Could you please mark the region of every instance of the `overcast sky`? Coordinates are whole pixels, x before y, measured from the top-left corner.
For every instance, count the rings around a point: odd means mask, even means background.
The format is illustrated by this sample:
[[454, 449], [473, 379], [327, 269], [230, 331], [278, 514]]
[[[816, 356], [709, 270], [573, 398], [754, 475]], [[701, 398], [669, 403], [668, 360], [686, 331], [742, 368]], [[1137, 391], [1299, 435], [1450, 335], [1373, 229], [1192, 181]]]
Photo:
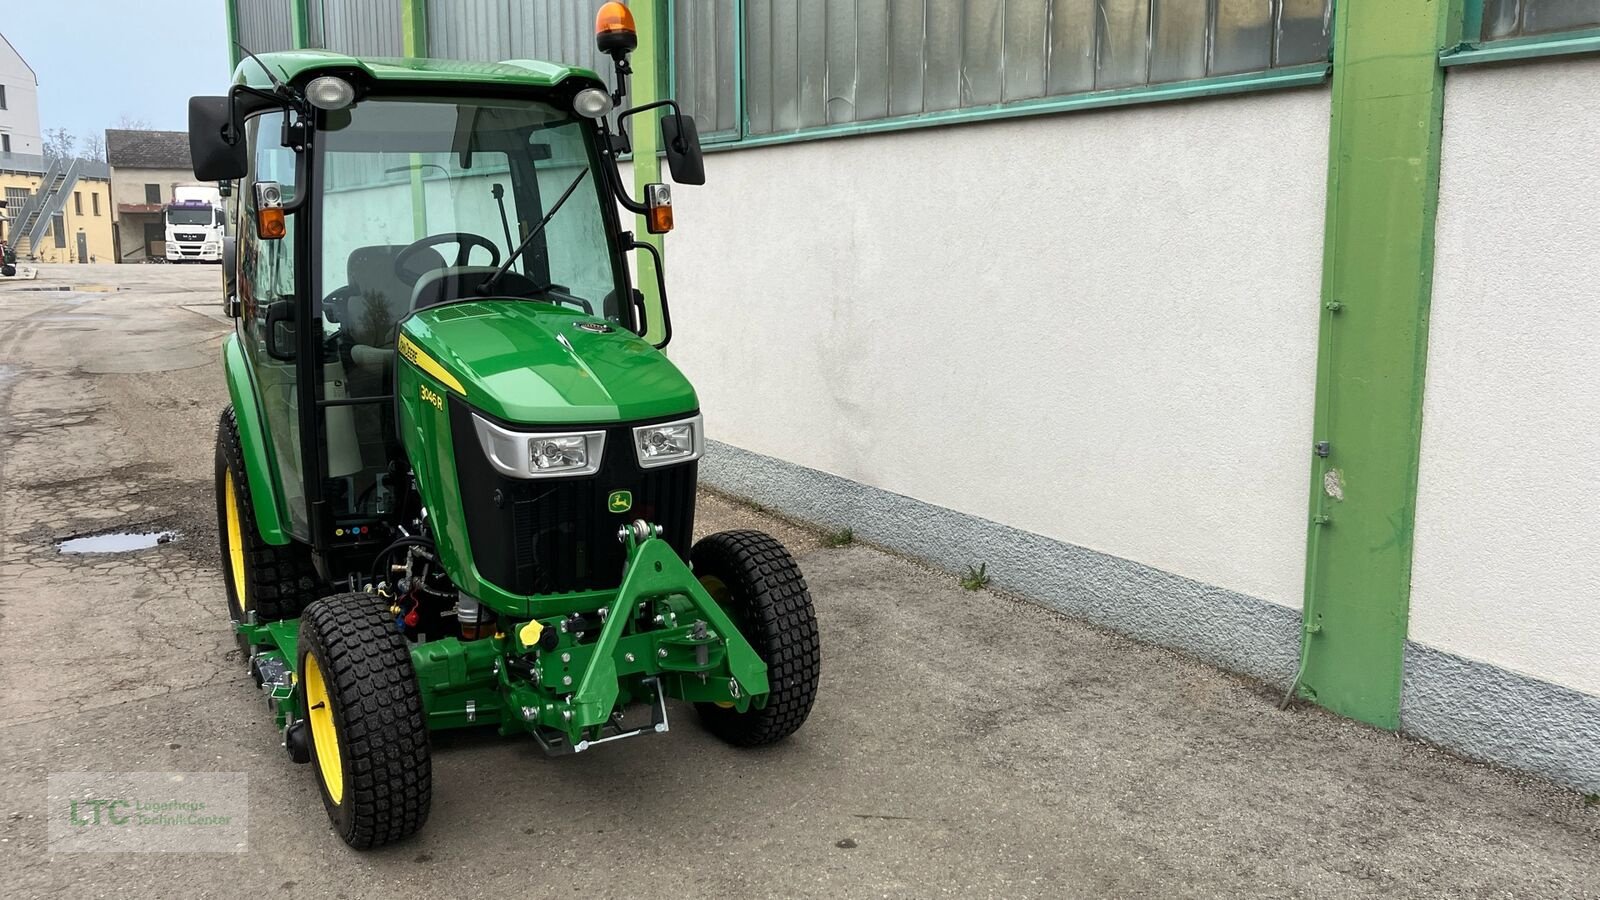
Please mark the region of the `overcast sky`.
[[187, 130], [187, 98], [197, 94], [219, 94], [226, 89], [230, 74], [224, 6], [212, 0], [0, 0], [0, 30], [33, 68], [39, 81], [41, 126], [46, 130], [62, 126], [80, 136], [109, 128], [123, 115], [145, 120], [156, 129]]

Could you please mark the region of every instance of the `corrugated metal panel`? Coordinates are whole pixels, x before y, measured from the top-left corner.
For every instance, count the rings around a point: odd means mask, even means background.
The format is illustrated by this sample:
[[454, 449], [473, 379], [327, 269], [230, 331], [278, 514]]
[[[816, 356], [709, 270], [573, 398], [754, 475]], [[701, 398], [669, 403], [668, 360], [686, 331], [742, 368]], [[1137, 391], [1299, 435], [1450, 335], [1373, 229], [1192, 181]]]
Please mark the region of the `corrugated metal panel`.
[[583, 66], [605, 74], [610, 69], [593, 45], [593, 20], [602, 0], [428, 0], [429, 30], [429, 56], [480, 61], [498, 61], [508, 59], [535, 59]]
[[320, 9], [312, 14], [312, 22], [320, 22], [321, 42], [327, 49], [352, 55], [375, 57], [398, 57], [404, 55], [401, 3], [396, 0], [310, 0], [313, 6], [320, 4]]
[[595, 15], [600, 5], [600, 0], [511, 0], [509, 58], [532, 58], [586, 67], [607, 77], [611, 68], [609, 59], [601, 56], [595, 47], [593, 32]]
[[234, 0], [237, 4], [237, 18], [240, 43], [254, 53], [263, 53], [293, 48], [293, 35], [289, 0]]
[[[746, 105], [750, 134], [780, 133], [818, 125], [975, 107], [1110, 88], [1258, 70], [1327, 58], [1330, 0], [850, 0], [747, 0], [745, 24]], [[713, 77], [732, 65], [723, 61], [720, 40], [729, 23], [708, 14], [718, 7], [712, 0], [678, 0], [675, 53], [679, 99], [710, 129]]]
[[483, 61], [497, 61], [511, 57], [511, 9], [515, 4], [502, 0], [428, 0], [427, 9], [429, 18], [428, 41], [428, 55], [435, 58]]

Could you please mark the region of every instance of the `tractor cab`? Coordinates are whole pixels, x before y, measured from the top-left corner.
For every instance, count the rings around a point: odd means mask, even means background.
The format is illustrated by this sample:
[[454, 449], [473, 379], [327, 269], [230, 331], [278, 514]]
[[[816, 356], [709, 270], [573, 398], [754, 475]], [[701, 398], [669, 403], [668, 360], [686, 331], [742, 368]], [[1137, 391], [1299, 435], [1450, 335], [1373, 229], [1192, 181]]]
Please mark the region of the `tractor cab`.
[[[231, 403], [219, 422], [216, 468], [219, 537], [231, 620], [242, 652], [295, 761], [313, 762], [325, 807], [342, 837], [355, 847], [373, 847], [414, 833], [428, 813], [429, 730], [484, 726], [531, 737], [550, 754], [577, 753], [609, 741], [668, 730], [668, 700], [692, 703], [708, 729], [738, 746], [766, 745], [795, 731], [808, 715], [818, 679], [815, 614], [797, 565], [771, 536], [742, 530], [693, 540], [698, 461], [707, 445], [697, 394], [661, 349], [671, 335], [659, 252], [624, 225], [636, 213], [653, 234], [672, 228], [671, 191], [650, 183], [635, 200], [616, 164], [652, 113], [675, 182], [705, 181], [695, 124], [670, 99], [622, 110], [636, 37], [627, 7], [607, 2], [597, 18], [597, 43], [617, 64], [614, 91], [591, 71], [545, 63], [362, 59], [317, 50], [247, 56], [228, 95], [190, 100], [191, 147], [196, 175], [232, 196], [231, 236], [224, 242], [224, 306], [237, 323], [222, 352]], [[630, 254], [650, 253], [656, 280], [649, 298], [632, 284]]]
[[[629, 253], [654, 250], [623, 228], [617, 207], [637, 208], [670, 229], [670, 194], [662, 184], [647, 187], [647, 202], [633, 202], [617, 171], [616, 154], [629, 142], [606, 121], [614, 99], [592, 74], [536, 63], [481, 64], [358, 60], [316, 50], [249, 58], [240, 67], [240, 83], [229, 98], [196, 98], [193, 123], [208, 134], [227, 134], [233, 143], [210, 141], [213, 158], [196, 163], [203, 175], [237, 176], [238, 191], [226, 269], [228, 308], [240, 321], [243, 347], [263, 387], [262, 412], [274, 436], [274, 460], [287, 472], [281, 512], [288, 530], [311, 545], [336, 581], [344, 549], [369, 546], [394, 536], [387, 520], [399, 507], [396, 461], [400, 454], [394, 375], [402, 321], [422, 310], [493, 299], [587, 320], [589, 329], [609, 328], [642, 336], [653, 331], [657, 348], [670, 337], [663, 281], [650, 304], [630, 283]], [[675, 170], [703, 182], [692, 119], [678, 116], [672, 103]]]

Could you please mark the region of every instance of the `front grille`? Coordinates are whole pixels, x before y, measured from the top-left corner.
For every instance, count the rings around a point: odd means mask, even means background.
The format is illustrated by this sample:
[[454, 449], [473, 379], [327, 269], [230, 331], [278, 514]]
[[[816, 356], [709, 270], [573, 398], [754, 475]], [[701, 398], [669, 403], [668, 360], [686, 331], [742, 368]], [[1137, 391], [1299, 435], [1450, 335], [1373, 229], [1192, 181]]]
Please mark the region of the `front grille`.
[[205, 237], [204, 233], [175, 233], [175, 237], [177, 241], [197, 242], [204, 241]]
[[[620, 583], [626, 553], [616, 536], [620, 525], [641, 518], [663, 527], [665, 540], [687, 559], [693, 526], [697, 463], [688, 463], [645, 470], [639, 467], [633, 451], [631, 429], [636, 423], [608, 428], [601, 469], [593, 476], [552, 479], [514, 479], [502, 475], [490, 465], [477, 439], [467, 406], [451, 397], [451, 427], [468, 533], [476, 566], [485, 579], [510, 592], [527, 595], [616, 588]], [[632, 492], [632, 507], [625, 513], [613, 513], [608, 508], [609, 496], [619, 489]]]

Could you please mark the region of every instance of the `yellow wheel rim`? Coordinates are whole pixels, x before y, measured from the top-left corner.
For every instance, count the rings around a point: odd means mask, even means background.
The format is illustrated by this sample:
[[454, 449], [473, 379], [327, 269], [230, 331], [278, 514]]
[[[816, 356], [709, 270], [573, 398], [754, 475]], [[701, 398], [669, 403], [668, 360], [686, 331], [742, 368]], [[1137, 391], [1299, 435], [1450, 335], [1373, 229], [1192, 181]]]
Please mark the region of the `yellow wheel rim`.
[[224, 499], [228, 552], [229, 571], [235, 607], [242, 622], [246, 613], [245, 600], [246, 596], [245, 557], [242, 526], [235, 484], [230, 470], [225, 474]]
[[[726, 612], [733, 596], [725, 582], [715, 576], [707, 575], [699, 578], [700, 584], [718, 604]], [[733, 708], [735, 704], [718, 701], [715, 705], [724, 708]]]
[[330, 699], [323, 676], [314, 654], [308, 652], [304, 658], [303, 681], [316, 760], [323, 784], [332, 802], [336, 805], [342, 803], [343, 789], [342, 763]]

